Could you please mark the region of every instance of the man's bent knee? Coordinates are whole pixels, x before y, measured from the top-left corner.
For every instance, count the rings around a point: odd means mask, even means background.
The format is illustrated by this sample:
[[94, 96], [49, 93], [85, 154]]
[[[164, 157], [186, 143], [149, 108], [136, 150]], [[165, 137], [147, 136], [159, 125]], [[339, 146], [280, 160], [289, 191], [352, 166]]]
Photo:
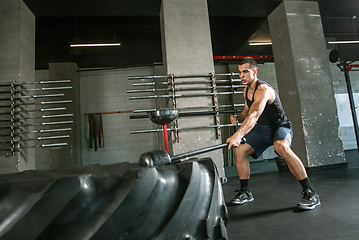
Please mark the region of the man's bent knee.
[[284, 140], [277, 140], [273, 145], [274, 149], [281, 157], [285, 157], [285, 156], [287, 153], [292, 151], [290, 147], [290, 145], [288, 141]]
[[235, 150], [236, 156], [241, 157], [247, 157], [254, 154], [255, 152], [253, 148], [248, 144], [241, 144], [241, 145], [235, 148]]

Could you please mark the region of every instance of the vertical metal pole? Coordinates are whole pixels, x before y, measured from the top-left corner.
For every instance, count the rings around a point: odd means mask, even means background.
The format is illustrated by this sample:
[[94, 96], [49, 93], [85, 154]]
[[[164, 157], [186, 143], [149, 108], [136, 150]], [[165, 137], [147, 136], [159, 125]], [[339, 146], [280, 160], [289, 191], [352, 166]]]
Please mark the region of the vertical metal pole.
[[357, 145], [357, 149], [359, 153], [359, 140], [358, 136], [359, 130], [358, 121], [357, 117], [356, 110], [353, 93], [352, 92], [351, 84], [349, 75], [349, 71], [347, 61], [343, 61], [343, 69], [345, 76], [346, 83], [347, 87], [350, 104], [350, 106], [352, 114], [353, 121], [355, 133]]
[[213, 72], [211, 75], [211, 77], [212, 91], [214, 95], [213, 96], [213, 102], [215, 107], [215, 111], [217, 111], [216, 115], [215, 116], [216, 125], [218, 126], [216, 130], [217, 130], [217, 134], [216, 134], [217, 139], [220, 139], [221, 135], [219, 119], [218, 106], [217, 90], [216, 89], [215, 76]]
[[[175, 109], [177, 108], [175, 96], [175, 89], [174, 74], [171, 74], [171, 80], [172, 96], [172, 108]], [[177, 129], [178, 127], [178, 119], [176, 119], [174, 123], [175, 129], [175, 133], [174, 131], [175, 137], [175, 142], [178, 143], [179, 141], [179, 134]]]

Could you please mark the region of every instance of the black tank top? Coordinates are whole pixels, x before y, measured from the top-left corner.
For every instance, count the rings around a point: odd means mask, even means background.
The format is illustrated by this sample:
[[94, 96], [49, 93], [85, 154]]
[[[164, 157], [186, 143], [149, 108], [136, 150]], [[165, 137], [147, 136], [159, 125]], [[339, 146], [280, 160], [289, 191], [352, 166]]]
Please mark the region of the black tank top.
[[252, 100], [249, 100], [247, 96], [248, 96], [248, 88], [247, 86], [246, 94], [246, 98], [247, 104], [249, 108], [252, 106], [254, 99], [254, 95], [259, 85], [264, 84], [268, 85], [270, 87], [274, 90], [275, 94], [275, 99], [272, 104], [266, 105], [266, 106], [263, 112], [259, 118], [257, 122], [257, 124], [262, 125], [274, 125], [288, 121], [288, 120], [283, 109], [281, 102], [277, 93], [273, 88], [272, 86], [265, 82], [258, 79], [255, 89], [253, 93]]

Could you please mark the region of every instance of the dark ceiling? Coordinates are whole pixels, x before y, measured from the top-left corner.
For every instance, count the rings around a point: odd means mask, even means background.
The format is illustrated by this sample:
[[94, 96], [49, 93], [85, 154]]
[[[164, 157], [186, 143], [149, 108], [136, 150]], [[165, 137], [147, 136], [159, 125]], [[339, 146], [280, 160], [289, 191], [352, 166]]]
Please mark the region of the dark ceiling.
[[[100, 1], [90, 0], [24, 0], [36, 17], [36, 69], [48, 69], [49, 62], [76, 62], [80, 68], [128, 67], [132, 66], [151, 65], [157, 62], [162, 62], [160, 27], [159, 17], [161, 0], [142, 0], [122, 1], [104, 0]], [[208, 4], [213, 52], [213, 56], [252, 55], [272, 55], [272, 50], [270, 46], [248, 46], [248, 39], [260, 41], [271, 40], [267, 21], [267, 17], [283, 0], [207, 0]], [[359, 0], [318, 0], [324, 31], [326, 38], [341, 40], [359, 40]], [[349, 59], [359, 54], [359, 44], [329, 46], [338, 48], [342, 58]], [[102, 43], [105, 42], [122, 42], [120, 47], [69, 48], [69, 44], [80, 43]]]

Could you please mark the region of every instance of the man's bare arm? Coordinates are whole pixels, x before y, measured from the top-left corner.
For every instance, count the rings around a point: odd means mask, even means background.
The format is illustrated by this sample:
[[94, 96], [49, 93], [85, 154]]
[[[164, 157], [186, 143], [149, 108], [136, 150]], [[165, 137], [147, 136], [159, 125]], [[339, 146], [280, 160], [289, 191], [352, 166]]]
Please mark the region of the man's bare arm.
[[274, 99], [275, 95], [273, 91], [270, 87], [264, 85], [260, 85], [262, 86], [259, 86], [256, 92], [254, 97], [254, 101], [250, 109], [249, 109], [247, 117], [245, 118], [237, 132], [234, 135], [227, 139], [227, 142], [229, 142], [229, 144], [228, 148], [235, 147], [239, 146], [241, 140], [248, 132], [252, 130], [261, 114], [262, 114], [268, 102], [272, 102]]
[[248, 108], [245, 104], [245, 109], [238, 115], [232, 115], [230, 116], [231, 124], [235, 125], [236, 124], [243, 121], [248, 115]]

